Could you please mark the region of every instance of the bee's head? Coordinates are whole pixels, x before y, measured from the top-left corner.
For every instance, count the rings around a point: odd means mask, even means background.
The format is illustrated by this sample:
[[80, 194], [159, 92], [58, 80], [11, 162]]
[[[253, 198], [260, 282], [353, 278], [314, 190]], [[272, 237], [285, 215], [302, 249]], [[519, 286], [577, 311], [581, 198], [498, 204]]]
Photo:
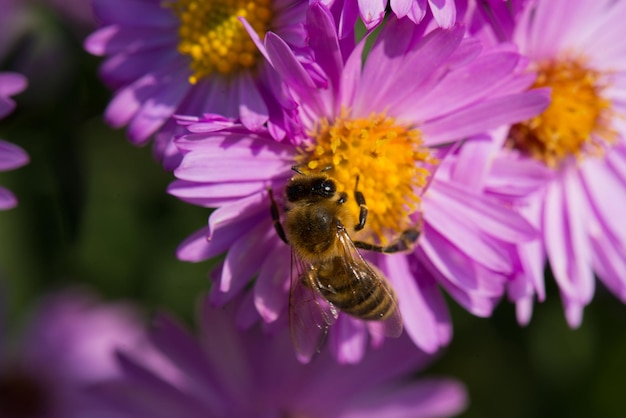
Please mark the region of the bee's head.
[[295, 202], [307, 199], [312, 199], [316, 200], [321, 199], [330, 199], [336, 194], [336, 185], [334, 181], [326, 176], [322, 175], [300, 175], [291, 179], [285, 190], [286, 197], [289, 202]]

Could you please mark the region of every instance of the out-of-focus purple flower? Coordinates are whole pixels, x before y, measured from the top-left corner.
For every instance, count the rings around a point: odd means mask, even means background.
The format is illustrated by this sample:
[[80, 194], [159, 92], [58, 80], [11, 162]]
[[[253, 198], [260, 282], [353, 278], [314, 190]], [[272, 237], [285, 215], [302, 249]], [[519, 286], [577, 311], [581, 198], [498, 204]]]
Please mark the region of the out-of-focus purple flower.
[[510, 298], [517, 303], [519, 322], [526, 323], [530, 320], [535, 294], [540, 301], [545, 297], [542, 267], [547, 257], [560, 290], [568, 323], [572, 328], [581, 325], [584, 307], [592, 300], [595, 289], [595, 273], [606, 287], [626, 303], [626, 223], [622, 222], [621, 212], [626, 205], [626, 47], [619, 40], [626, 36], [626, 29], [622, 21], [626, 13], [626, 2], [609, 1], [527, 1], [520, 15], [520, 2], [512, 2], [513, 9], [499, 8], [489, 21], [499, 40], [515, 42], [531, 61], [531, 65], [539, 74], [534, 86], [551, 88], [552, 104], [540, 115], [513, 127], [508, 136], [507, 147], [541, 163], [552, 172], [541, 191], [522, 209], [531, 221], [541, 229], [543, 237], [540, 243], [524, 244], [521, 249], [526, 268], [516, 278], [509, 290]]
[[170, 317], [163, 315], [156, 320], [152, 335], [153, 344], [179, 371], [179, 379], [173, 380], [162, 374], [158, 368], [146, 367], [140, 355], [133, 353], [120, 356], [125, 373], [121, 379], [101, 385], [99, 393], [107, 396], [109, 403], [131, 417], [163, 418], [177, 416], [192, 418], [217, 417], [345, 417], [445, 417], [460, 413], [467, 403], [465, 391], [461, 383], [450, 379], [436, 378], [417, 379], [409, 377], [427, 364], [431, 358], [415, 348], [406, 337], [390, 342], [383, 349], [370, 351], [359, 365], [337, 365], [328, 353], [322, 353], [310, 364], [302, 365], [294, 358], [288, 332], [282, 331], [275, 335], [267, 335], [258, 327], [243, 332], [235, 327], [231, 309], [215, 309], [206, 300], [201, 306], [198, 336], [193, 336]]
[[[391, 19], [383, 29], [364, 64], [362, 60], [363, 41], [347, 56], [342, 55], [330, 12], [317, 3], [309, 9], [307, 26], [316, 61], [326, 76], [326, 88], [319, 88], [279, 37], [270, 32], [261, 48], [288, 87], [294, 107], [290, 115], [295, 134], [291, 142], [277, 142], [266, 132], [251, 132], [240, 124], [214, 115], [182, 119], [190, 132], [176, 141], [184, 157], [175, 174], [179, 179], [169, 187], [169, 192], [191, 203], [218, 208], [209, 219], [209, 225], [180, 246], [178, 255], [182, 260], [199, 261], [229, 251], [212, 289], [212, 302], [222, 305], [242, 290], [257, 273], [253, 296], [255, 308], [265, 322], [272, 323], [287, 309], [289, 283], [289, 249], [273, 230], [267, 187], [271, 186], [282, 203], [281, 191], [293, 173], [290, 168], [296, 164], [312, 173], [331, 165], [327, 172], [337, 182], [338, 190], [351, 193], [359, 176], [359, 189], [367, 200], [369, 214], [365, 230], [355, 235], [356, 239], [385, 243], [392, 241], [404, 228], [423, 222], [423, 232], [416, 255], [368, 256], [388, 276], [397, 292], [405, 328], [419, 347], [432, 353], [451, 339], [451, 329], [445, 303], [436, 286], [441, 283], [464, 306], [478, 315], [489, 315], [504, 286], [502, 275], [512, 273], [512, 259], [507, 249], [513, 243], [533, 238], [534, 230], [519, 215], [476, 192], [443, 177], [451, 168], [439, 161], [447, 152], [436, 148], [492, 128], [522, 120], [543, 110], [548, 101], [545, 91], [525, 91], [533, 80], [532, 75], [516, 76], [520, 56], [505, 49], [483, 50], [478, 42], [465, 36], [463, 28], [437, 29], [425, 35], [411, 21]], [[332, 347], [339, 362], [358, 362], [366, 349], [368, 331], [376, 342], [381, 340], [367, 324], [342, 314], [331, 330]], [[241, 322], [253, 322], [251, 310]], [[358, 205], [349, 202], [357, 218]], [[440, 166], [431, 183], [434, 166]]]
[[129, 304], [103, 304], [84, 291], [70, 290], [49, 297], [41, 305], [33, 317], [30, 326], [17, 344], [11, 344], [6, 334], [0, 336], [0, 416], [9, 418], [18, 417], [41, 418], [82, 418], [87, 417], [110, 418], [117, 417], [103, 402], [90, 392], [90, 386], [119, 375], [120, 370], [115, 358], [115, 350], [120, 349], [145, 352], [149, 359], [154, 352], [145, 349], [147, 341], [139, 315]]
[[[8, 72], [0, 72], [0, 119], [8, 115], [15, 107], [15, 103], [10, 96], [17, 94], [24, 90], [28, 84], [26, 78], [19, 74]], [[29, 158], [27, 154], [23, 149], [16, 145], [0, 139], [0, 171], [6, 171], [13, 170], [22, 166], [29, 162]], [[4, 210], [12, 208], [17, 205], [17, 199], [11, 191], [5, 188], [0, 186], [0, 210]]]
[[128, 126], [128, 136], [133, 144], [144, 145], [156, 132], [155, 153], [168, 169], [173, 169], [179, 161], [171, 139], [175, 132], [176, 124], [172, 118], [173, 114], [200, 114], [204, 112], [218, 113], [240, 119], [247, 128], [254, 131], [267, 124], [278, 139], [284, 136], [282, 116], [274, 110], [279, 108], [275, 103], [280, 92], [280, 82], [267, 73], [267, 65], [258, 52], [239, 18], [244, 18], [257, 36], [263, 38], [268, 29], [280, 34], [296, 49], [302, 49], [305, 41], [303, 23], [307, 0], [251, 1], [240, 7], [240, 3], [220, 0], [197, 2], [186, 0], [171, 1], [151, 0], [94, 0], [94, 13], [102, 26], [85, 41], [85, 48], [93, 54], [107, 57], [100, 70], [105, 82], [116, 91], [105, 113], [105, 119], [114, 127]]

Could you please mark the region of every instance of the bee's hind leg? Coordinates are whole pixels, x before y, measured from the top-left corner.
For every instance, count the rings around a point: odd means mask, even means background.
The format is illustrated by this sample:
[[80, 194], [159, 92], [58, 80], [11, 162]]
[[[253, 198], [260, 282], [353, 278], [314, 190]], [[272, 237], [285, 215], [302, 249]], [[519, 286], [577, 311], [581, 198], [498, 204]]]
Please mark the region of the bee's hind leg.
[[420, 234], [420, 231], [416, 228], [409, 228], [404, 230], [396, 240], [387, 246], [383, 246], [360, 241], [354, 241], [354, 245], [358, 248], [365, 250], [373, 251], [383, 253], [392, 253], [406, 251], [412, 249]]

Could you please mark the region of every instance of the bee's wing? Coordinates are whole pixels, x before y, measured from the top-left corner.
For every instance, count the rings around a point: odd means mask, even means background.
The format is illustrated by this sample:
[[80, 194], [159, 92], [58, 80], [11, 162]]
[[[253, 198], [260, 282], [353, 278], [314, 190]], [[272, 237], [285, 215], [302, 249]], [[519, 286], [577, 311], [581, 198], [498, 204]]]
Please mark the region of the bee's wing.
[[301, 362], [306, 363], [320, 350], [326, 339], [329, 326], [334, 323], [338, 315], [336, 308], [323, 297], [316, 288], [311, 287], [310, 275], [316, 274], [311, 265], [298, 258], [292, 250], [292, 267], [289, 306], [289, 314], [291, 338], [298, 358]]
[[[388, 317], [381, 321], [372, 321], [370, 325], [374, 328], [382, 327], [382, 333], [388, 337], [399, 337], [403, 330], [403, 323], [400, 311], [397, 305], [397, 299], [391, 285], [383, 274], [375, 267], [369, 264], [362, 256], [356, 247], [345, 229], [341, 229], [337, 234], [342, 250], [344, 253], [342, 258], [346, 267], [357, 280], [372, 280], [382, 291], [375, 304], [378, 305], [384, 303], [383, 298], [390, 298], [393, 307], [392, 312]], [[353, 291], [357, 292], [364, 287], [357, 286]]]

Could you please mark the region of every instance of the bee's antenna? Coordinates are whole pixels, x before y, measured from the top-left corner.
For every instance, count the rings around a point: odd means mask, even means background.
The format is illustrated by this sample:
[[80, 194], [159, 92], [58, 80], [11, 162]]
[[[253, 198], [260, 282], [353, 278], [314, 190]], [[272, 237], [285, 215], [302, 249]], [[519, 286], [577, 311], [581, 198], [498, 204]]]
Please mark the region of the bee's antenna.
[[298, 167], [299, 166], [292, 166], [291, 169], [295, 172], [301, 175], [305, 175], [304, 174]]
[[333, 167], [334, 166], [330, 164], [326, 166], [319, 171], [322, 172], [323, 172], [331, 170]]

